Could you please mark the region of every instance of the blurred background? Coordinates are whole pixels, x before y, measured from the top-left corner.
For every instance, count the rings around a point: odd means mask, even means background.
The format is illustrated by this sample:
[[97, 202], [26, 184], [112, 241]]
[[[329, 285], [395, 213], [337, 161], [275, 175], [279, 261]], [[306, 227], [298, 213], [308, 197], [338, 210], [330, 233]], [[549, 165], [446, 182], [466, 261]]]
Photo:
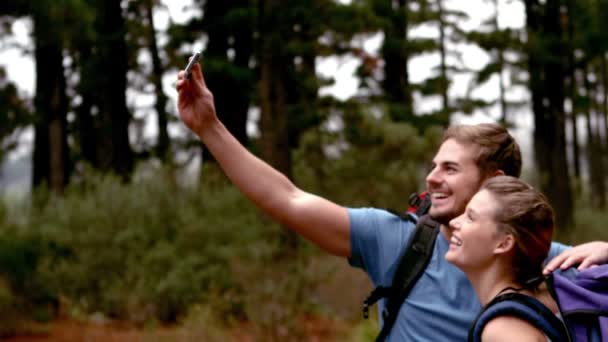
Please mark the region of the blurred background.
[[523, 147], [525, 179], [545, 192], [558, 213], [557, 240], [570, 243], [608, 238], [606, 206], [608, 127], [608, 2], [604, 0], [349, 0], [232, 0], [216, 1], [194, 0], [5, 0], [0, 3], [0, 337], [10, 341], [45, 340], [70, 341], [144, 341], [257, 340], [371, 341], [377, 332], [376, 319], [361, 320], [360, 304], [371, 287], [363, 273], [350, 268], [345, 260], [328, 256], [265, 217], [226, 180], [204, 147], [177, 119], [175, 76], [195, 50], [202, 51], [201, 63], [220, 118], [239, 141], [305, 189], [344, 205], [406, 209], [409, 194], [424, 188], [424, 178], [444, 128], [453, 123], [499, 122], [509, 128]]

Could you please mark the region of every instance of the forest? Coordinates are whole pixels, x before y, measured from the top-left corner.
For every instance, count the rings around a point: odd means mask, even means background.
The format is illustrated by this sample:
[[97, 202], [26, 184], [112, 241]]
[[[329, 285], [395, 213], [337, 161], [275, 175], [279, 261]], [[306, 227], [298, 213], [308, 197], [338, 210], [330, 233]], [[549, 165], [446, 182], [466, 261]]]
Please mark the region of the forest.
[[[31, 131], [31, 188], [23, 198], [0, 192], [0, 337], [48, 333], [57, 320], [123, 322], [146, 334], [171, 329], [165, 340], [313, 340], [372, 341], [378, 329], [375, 319], [362, 320], [360, 303], [371, 287], [364, 274], [350, 268], [347, 262], [327, 255], [264, 215], [230, 184], [200, 141], [179, 122], [175, 100], [177, 73], [196, 49], [202, 48], [201, 64], [220, 119], [240, 142], [304, 189], [343, 205], [406, 209], [409, 194], [424, 189], [424, 178], [444, 129], [458, 119], [479, 115], [513, 130], [527, 127], [531, 134], [523, 177], [545, 193], [554, 207], [558, 226], [556, 239], [567, 244], [608, 238], [605, 228], [608, 182], [608, 0], [479, 0], [486, 12], [474, 27], [464, 2], [441, 0], [228, 0], [218, 1], [196, 0], [180, 9], [189, 19], [169, 22], [161, 31], [154, 19], [169, 12], [166, 0], [13, 0], [0, 2], [0, 49], [16, 49], [34, 61], [34, 94], [27, 94], [8, 75], [9, 63], [0, 63], [0, 164], [23, 146], [24, 132]], [[318, 70], [325, 60], [356, 61], [356, 93], [344, 100], [325, 90], [337, 81]], [[486, 62], [472, 67], [463, 56], [463, 45], [482, 52]], [[32, 44], [15, 44], [13, 27], [19, 23], [27, 25]], [[507, 6], [521, 13], [522, 27], [508, 26]], [[415, 59], [432, 65], [423, 79], [413, 76]], [[378, 50], [368, 51], [364, 42], [379, 38]], [[494, 98], [477, 96], [480, 89], [491, 89]], [[9, 68], [22, 68], [17, 60]]]

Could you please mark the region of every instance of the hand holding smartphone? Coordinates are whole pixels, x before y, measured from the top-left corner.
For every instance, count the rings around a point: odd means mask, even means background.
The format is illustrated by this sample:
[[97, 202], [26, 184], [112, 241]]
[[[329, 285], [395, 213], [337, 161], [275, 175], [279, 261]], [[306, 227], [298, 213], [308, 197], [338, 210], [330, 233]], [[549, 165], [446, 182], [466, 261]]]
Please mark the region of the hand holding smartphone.
[[191, 70], [195, 63], [197, 63], [200, 58], [201, 54], [202, 53], [198, 51], [194, 53], [194, 54], [187, 65], [185, 69], [185, 78], [188, 79], [189, 79], [191, 74]]

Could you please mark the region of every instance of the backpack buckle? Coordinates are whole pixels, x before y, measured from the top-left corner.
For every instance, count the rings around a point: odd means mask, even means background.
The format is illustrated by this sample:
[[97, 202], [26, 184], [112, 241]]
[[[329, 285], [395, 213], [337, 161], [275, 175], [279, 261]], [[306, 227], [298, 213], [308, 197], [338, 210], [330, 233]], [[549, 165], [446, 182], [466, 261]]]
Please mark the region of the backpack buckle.
[[368, 297], [364, 299], [363, 304], [363, 315], [364, 319], [368, 319], [369, 317], [369, 306], [374, 304], [380, 299], [384, 297], [387, 297], [390, 292], [393, 288], [389, 287], [378, 286], [372, 291]]
[[409, 203], [410, 207], [418, 207], [421, 201], [418, 193], [411, 193], [409, 197]]

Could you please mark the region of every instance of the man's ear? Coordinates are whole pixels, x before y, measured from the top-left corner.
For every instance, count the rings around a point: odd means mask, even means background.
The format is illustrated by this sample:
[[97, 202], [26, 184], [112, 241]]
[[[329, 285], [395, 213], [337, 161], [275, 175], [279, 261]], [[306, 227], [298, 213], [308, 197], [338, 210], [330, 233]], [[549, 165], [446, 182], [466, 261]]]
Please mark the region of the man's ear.
[[497, 169], [498, 170], [490, 171], [486, 171], [485, 176], [483, 179], [483, 181], [485, 181], [491, 178], [498, 176], [504, 176], [505, 174], [503, 170]]
[[494, 251], [495, 254], [499, 254], [508, 253], [514, 249], [516, 241], [515, 242], [515, 237], [511, 234], [507, 234], [509, 233], [503, 235], [501, 239], [495, 248]]

